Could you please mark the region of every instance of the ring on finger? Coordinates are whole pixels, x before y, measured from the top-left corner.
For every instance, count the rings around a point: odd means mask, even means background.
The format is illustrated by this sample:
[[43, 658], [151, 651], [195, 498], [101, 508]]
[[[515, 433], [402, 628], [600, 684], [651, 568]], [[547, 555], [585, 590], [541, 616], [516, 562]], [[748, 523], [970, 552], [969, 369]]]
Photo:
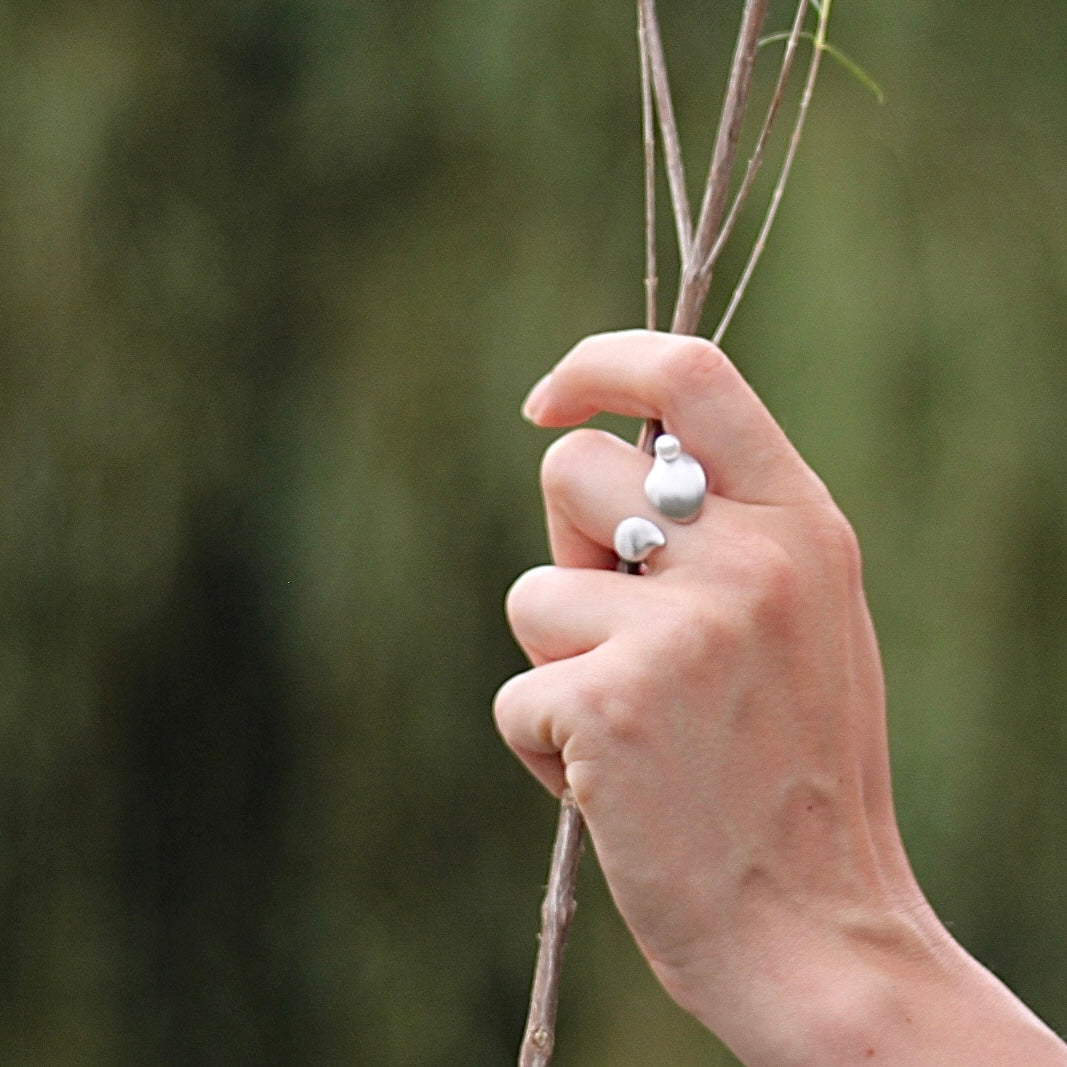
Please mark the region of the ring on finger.
[[707, 477], [699, 461], [682, 450], [681, 442], [675, 435], [663, 433], [657, 437], [654, 444], [655, 461], [644, 483], [645, 494], [650, 503], [664, 516], [677, 522], [686, 523], [694, 521], [700, 513], [707, 489]]
[[639, 564], [644, 562], [652, 552], [666, 544], [666, 537], [663, 532], [656, 524], [641, 516], [631, 516], [624, 519], [616, 526], [613, 537], [613, 547], [619, 559], [628, 564]]

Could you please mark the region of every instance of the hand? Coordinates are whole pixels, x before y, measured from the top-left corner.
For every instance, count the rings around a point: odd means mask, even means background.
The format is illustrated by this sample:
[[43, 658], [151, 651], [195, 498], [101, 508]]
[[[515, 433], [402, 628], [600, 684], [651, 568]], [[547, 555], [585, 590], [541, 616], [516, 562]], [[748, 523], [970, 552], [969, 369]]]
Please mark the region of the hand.
[[[820, 482], [725, 355], [704, 340], [636, 331], [592, 337], [581, 343], [531, 392], [525, 413], [541, 427], [573, 426], [602, 410], [661, 420], [708, 473], [709, 493], [697, 521], [679, 526], [654, 513], [641, 488], [652, 460], [633, 446], [602, 432], [578, 429], [555, 443], [545, 456], [542, 479], [554, 566], [528, 571], [508, 594], [508, 618], [534, 669], [507, 682], [494, 709], [501, 734], [527, 766], [554, 794], [572, 788], [618, 907], [664, 987], [750, 1063], [852, 1063], [871, 1050], [900, 1049], [893, 1026], [911, 1000], [882, 996], [887, 975], [903, 980], [918, 959], [933, 984], [973, 966], [935, 919], [913, 878], [901, 845], [892, 808], [879, 652], [862, 591], [860, 557], [852, 530]], [[611, 545], [614, 526], [628, 515], [646, 515], [664, 529], [668, 544], [651, 555], [645, 576], [617, 574]], [[829, 1053], [844, 1045], [856, 1059]]]

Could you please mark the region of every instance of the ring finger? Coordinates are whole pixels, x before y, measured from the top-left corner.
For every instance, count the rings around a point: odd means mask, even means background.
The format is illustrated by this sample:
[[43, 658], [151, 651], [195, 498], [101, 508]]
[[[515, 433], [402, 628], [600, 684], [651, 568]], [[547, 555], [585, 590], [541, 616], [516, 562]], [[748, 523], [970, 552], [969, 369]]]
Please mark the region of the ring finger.
[[611, 543], [615, 527], [624, 517], [642, 515], [659, 525], [663, 522], [645, 498], [641, 485], [651, 466], [651, 459], [635, 447], [604, 431], [581, 429], [573, 432], [555, 442], [546, 453], [542, 466], [542, 480], [550, 545], [555, 563], [564, 567], [611, 569], [617, 560]]

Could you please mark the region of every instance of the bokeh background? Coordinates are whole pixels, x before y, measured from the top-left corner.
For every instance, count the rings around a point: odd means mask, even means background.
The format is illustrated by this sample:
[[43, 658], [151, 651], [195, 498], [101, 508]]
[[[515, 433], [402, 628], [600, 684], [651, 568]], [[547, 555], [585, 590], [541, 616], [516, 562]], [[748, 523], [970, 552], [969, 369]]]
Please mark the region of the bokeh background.
[[[642, 323], [642, 223], [638, 85], [632, 4], [594, 0], [0, 0], [0, 1062], [11, 1066], [177, 1064], [447, 1067], [512, 1063], [522, 1024], [555, 807], [502, 748], [490, 720], [492, 692], [523, 664], [502, 620], [501, 598], [514, 575], [545, 558], [536, 469], [547, 439], [516, 416], [525, 388], [584, 333]], [[864, 545], [871, 605], [884, 643], [900, 822], [920, 880], [954, 933], [1060, 1030], [1067, 1030], [1067, 304], [1067, 8], [1057, 0], [837, 0], [830, 38], [879, 81], [886, 103], [828, 61], [778, 228], [726, 345], [851, 515]], [[590, 855], [567, 965], [556, 1062], [561, 1067], [735, 1062], [658, 990], [614, 914]], [[702, 178], [740, 4], [671, 0], [660, 7], [694, 193]], [[756, 222], [752, 219], [722, 266], [707, 325], [725, 300]], [[775, 0], [767, 29], [785, 29], [792, 4]], [[774, 66], [771, 46], [756, 94], [765, 100]]]

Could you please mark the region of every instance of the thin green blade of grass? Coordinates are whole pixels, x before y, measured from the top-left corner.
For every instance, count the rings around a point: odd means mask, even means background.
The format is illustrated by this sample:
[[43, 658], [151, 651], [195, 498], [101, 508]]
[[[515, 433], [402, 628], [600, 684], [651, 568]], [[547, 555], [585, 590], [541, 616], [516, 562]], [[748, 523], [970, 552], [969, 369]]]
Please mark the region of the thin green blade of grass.
[[[824, 42], [821, 46], [822, 50], [833, 58], [849, 73], [875, 96], [879, 104], [885, 104], [885, 92], [871, 75], [845, 53], [829, 42]], [[779, 32], [764, 37], [759, 41], [760, 47], [773, 43], [787, 40], [790, 35], [786, 32]], [[815, 35], [806, 30], [799, 36], [815, 45], [816, 41]], [[812, 0], [809, 0], [818, 13], [821, 7]]]

